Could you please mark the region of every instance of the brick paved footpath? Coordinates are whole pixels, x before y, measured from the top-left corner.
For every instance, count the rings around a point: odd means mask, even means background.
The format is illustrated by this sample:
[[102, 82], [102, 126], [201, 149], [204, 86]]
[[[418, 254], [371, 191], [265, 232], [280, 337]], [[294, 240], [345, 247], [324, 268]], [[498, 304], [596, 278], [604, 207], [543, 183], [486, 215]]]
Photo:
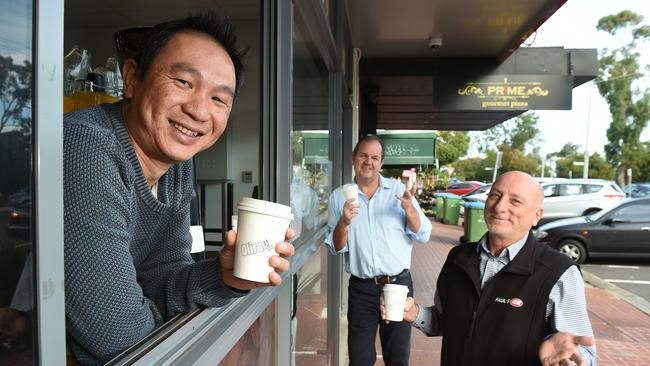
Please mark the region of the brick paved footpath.
[[[587, 286], [586, 292], [589, 315], [596, 338], [598, 354], [598, 366], [650, 365], [650, 317], [607, 291]], [[432, 304], [438, 274], [450, 249], [457, 244], [463, 230], [460, 226], [445, 225], [434, 222], [431, 239], [427, 245], [415, 245], [412, 257], [412, 270], [415, 286], [415, 298], [418, 303], [426, 305]], [[415, 328], [412, 333], [411, 366], [440, 365], [441, 337], [427, 337]], [[376, 365], [383, 365], [379, 341], [377, 340], [378, 359]]]

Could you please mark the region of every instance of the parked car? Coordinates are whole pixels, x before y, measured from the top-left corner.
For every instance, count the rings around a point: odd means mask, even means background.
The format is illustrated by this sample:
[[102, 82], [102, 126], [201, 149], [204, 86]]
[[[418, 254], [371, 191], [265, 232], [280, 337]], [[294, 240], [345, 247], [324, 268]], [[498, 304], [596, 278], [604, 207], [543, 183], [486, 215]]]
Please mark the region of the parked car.
[[31, 236], [31, 214], [32, 204], [30, 200], [29, 202], [21, 203], [13, 206], [9, 214], [9, 218], [6, 227], [7, 235], [10, 237], [21, 240], [30, 240]]
[[448, 185], [447, 189], [443, 192], [455, 194], [460, 196], [469, 192], [486, 184], [481, 182], [471, 181], [464, 181], [466, 182], [461, 182]]
[[650, 196], [650, 182], [646, 182], [642, 183], [635, 183], [626, 185], [623, 190], [627, 197], [636, 198]]
[[589, 215], [604, 209], [610, 208], [618, 204], [625, 196], [621, 188], [614, 182], [609, 180], [593, 179], [565, 179], [551, 181], [541, 184], [544, 191], [544, 199], [543, 206], [544, 212], [540, 224], [546, 223], [554, 220], [572, 217]]
[[485, 202], [489, 193], [492, 184], [486, 184], [475, 189], [461, 196], [462, 200], [468, 202]]
[[23, 204], [29, 202], [32, 200], [30, 191], [24, 188], [21, 189], [13, 193], [7, 197], [10, 203], [13, 204]]
[[556, 249], [568, 256], [577, 263], [583, 263], [587, 258], [604, 257], [650, 257], [650, 198], [624, 200], [617, 205], [588, 216], [560, 220], [540, 226], [534, 233], [539, 241]]

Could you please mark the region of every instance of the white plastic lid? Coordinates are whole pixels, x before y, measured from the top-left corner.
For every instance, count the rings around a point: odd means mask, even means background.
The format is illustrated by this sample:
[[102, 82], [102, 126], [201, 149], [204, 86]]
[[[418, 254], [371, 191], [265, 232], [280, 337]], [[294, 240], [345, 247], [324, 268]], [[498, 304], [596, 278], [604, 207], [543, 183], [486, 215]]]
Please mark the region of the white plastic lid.
[[408, 286], [404, 285], [394, 284], [387, 284], [383, 286], [383, 290], [386, 291], [409, 292]]
[[293, 220], [293, 215], [291, 212], [291, 207], [281, 204], [273, 202], [255, 199], [247, 197], [243, 197], [238, 204], [238, 209], [243, 210], [250, 211], [264, 214], [274, 216], [285, 218], [289, 220]]

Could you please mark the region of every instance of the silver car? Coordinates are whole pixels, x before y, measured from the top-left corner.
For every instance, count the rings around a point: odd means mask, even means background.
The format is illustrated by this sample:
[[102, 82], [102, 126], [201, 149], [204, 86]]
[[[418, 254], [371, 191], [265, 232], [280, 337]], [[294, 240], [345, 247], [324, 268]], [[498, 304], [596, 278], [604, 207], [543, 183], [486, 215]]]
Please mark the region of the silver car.
[[624, 192], [614, 181], [598, 179], [564, 179], [546, 182], [542, 184], [544, 195], [542, 223], [564, 218], [588, 215], [617, 205], [625, 196]]

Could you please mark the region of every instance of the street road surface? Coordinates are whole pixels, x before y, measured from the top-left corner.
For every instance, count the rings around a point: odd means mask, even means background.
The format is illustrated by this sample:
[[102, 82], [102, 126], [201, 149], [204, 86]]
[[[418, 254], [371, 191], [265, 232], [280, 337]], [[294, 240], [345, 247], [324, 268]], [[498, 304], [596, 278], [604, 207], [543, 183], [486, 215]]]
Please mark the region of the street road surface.
[[595, 275], [605, 281], [641, 297], [650, 303], [650, 259], [619, 260], [605, 259], [591, 259], [581, 266], [582, 269]]

